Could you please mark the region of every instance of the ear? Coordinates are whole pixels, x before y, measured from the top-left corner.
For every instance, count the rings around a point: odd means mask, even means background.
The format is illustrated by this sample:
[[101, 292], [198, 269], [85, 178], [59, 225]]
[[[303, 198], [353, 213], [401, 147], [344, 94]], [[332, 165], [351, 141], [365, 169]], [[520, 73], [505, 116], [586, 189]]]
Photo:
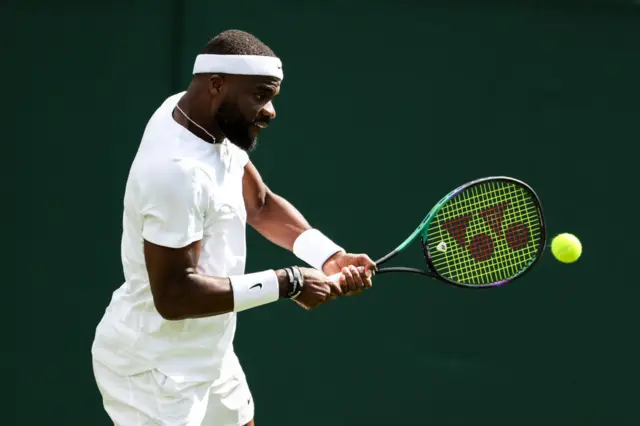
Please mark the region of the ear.
[[216, 74], [212, 74], [209, 80], [209, 91], [212, 96], [215, 97], [220, 95], [222, 90], [222, 87], [224, 83], [224, 78], [220, 75]]

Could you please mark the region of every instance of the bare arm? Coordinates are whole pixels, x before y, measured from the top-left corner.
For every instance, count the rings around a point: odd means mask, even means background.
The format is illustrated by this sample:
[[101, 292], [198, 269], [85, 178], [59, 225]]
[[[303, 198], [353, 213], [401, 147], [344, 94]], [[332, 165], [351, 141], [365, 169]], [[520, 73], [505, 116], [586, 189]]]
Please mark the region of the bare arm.
[[[234, 282], [235, 277], [214, 277], [200, 275], [197, 271], [204, 232], [204, 218], [208, 214], [210, 195], [209, 176], [189, 162], [170, 161], [150, 164], [144, 175], [135, 176], [142, 219], [142, 232], [144, 257], [151, 290], [157, 312], [167, 319], [175, 320], [223, 314], [246, 307], [238, 298], [238, 294], [247, 294], [242, 282]], [[289, 294], [291, 283], [285, 270], [275, 271], [265, 271], [265, 277], [256, 277], [264, 284], [251, 293], [252, 297], [274, 300]]]
[[271, 191], [263, 181], [255, 166], [249, 161], [246, 166], [243, 181], [243, 194], [247, 211], [247, 223], [271, 242], [292, 252], [294, 242], [299, 235], [306, 230], [311, 229], [310, 225], [299, 211], [287, 200]]
[[[182, 248], [170, 248], [157, 245], [145, 240], [144, 245], [144, 252], [150, 284], [156, 309], [165, 319], [174, 320], [212, 316], [232, 312], [234, 308], [234, 301], [230, 278], [226, 277], [216, 277], [200, 275], [196, 272], [201, 246], [201, 241], [196, 241]], [[280, 289], [280, 298], [286, 297], [290, 285], [285, 270], [276, 270]]]
[[[285, 269], [271, 270], [239, 277], [217, 277], [198, 274], [197, 269], [202, 243], [204, 215], [207, 210], [208, 191], [207, 176], [188, 164], [172, 163], [159, 165], [155, 178], [145, 182], [142, 201], [144, 252], [145, 262], [155, 306], [159, 314], [169, 320], [177, 320], [212, 316], [250, 308], [279, 299], [297, 295], [296, 302], [307, 309], [313, 309], [332, 297], [343, 294], [340, 286], [327, 280], [325, 275], [311, 268], [300, 268], [304, 285], [297, 286]], [[248, 164], [243, 183], [249, 223], [274, 243], [291, 251], [297, 237], [310, 226], [292, 205], [268, 190], [252, 165]], [[264, 285], [254, 288], [252, 279], [260, 279], [254, 283]]]
[[[246, 166], [243, 181], [243, 193], [247, 214], [247, 222], [262, 235], [273, 243], [290, 251], [294, 251], [294, 243], [303, 232], [312, 228], [300, 212], [289, 202], [269, 189], [252, 163], [248, 162]], [[340, 285], [344, 294], [352, 294], [371, 287], [371, 278], [375, 268], [374, 262], [365, 254], [349, 254], [331, 244], [321, 257], [324, 263], [320, 265], [321, 261], [311, 262], [317, 268], [321, 268], [325, 274], [330, 275], [341, 272]]]

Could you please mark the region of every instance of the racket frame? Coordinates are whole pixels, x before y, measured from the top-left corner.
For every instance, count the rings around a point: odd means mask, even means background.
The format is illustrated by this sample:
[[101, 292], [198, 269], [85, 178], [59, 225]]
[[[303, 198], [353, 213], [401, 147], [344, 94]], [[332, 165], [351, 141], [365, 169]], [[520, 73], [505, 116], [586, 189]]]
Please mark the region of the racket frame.
[[[413, 273], [430, 277], [459, 287], [480, 289], [497, 287], [512, 282], [531, 270], [542, 255], [546, 247], [547, 236], [543, 210], [539, 197], [530, 185], [520, 180], [505, 176], [491, 176], [470, 181], [453, 190], [446, 195], [436, 204], [432, 208], [416, 229], [399, 245], [393, 250], [375, 262], [376, 266], [376, 274], [383, 273], [398, 272]], [[469, 188], [490, 181], [506, 181], [520, 186], [530, 193], [537, 209], [540, 220], [540, 240], [537, 251], [531, 262], [516, 275], [511, 278], [492, 283], [482, 284], [465, 284], [454, 281], [440, 275], [434, 267], [428, 247], [428, 235], [426, 231], [440, 209], [459, 194]], [[419, 236], [428, 270], [408, 267], [390, 267], [380, 268], [379, 266], [385, 263], [406, 249]], [[427, 240], [423, 239], [423, 235], [427, 235]]]

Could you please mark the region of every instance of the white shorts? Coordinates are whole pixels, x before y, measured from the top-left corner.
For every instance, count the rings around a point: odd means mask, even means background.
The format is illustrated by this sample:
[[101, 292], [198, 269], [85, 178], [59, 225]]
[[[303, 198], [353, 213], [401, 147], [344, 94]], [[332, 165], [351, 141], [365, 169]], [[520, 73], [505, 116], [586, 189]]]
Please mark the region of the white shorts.
[[95, 378], [102, 397], [105, 410], [116, 426], [236, 426], [245, 425], [254, 418], [254, 404], [245, 376], [235, 376], [221, 384], [208, 382], [184, 383], [177, 383], [158, 371], [154, 370], [131, 376], [120, 376], [94, 360], [93, 365]]

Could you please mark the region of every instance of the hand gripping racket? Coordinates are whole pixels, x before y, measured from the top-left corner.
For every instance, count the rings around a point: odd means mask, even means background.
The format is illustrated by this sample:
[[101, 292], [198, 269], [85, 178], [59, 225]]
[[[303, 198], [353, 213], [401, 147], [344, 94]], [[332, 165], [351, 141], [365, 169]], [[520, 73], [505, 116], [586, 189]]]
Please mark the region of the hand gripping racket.
[[[538, 197], [531, 187], [521, 181], [508, 177], [488, 177], [466, 183], [452, 191], [438, 202], [411, 235], [396, 248], [376, 262], [377, 274], [399, 272], [419, 274], [455, 285], [471, 288], [481, 288], [494, 287], [508, 283], [524, 275], [539, 259], [546, 247], [546, 234], [542, 208]], [[419, 237], [427, 267], [422, 269], [407, 267], [380, 267], [405, 249]], [[338, 282], [339, 273], [331, 276], [331, 280]]]

